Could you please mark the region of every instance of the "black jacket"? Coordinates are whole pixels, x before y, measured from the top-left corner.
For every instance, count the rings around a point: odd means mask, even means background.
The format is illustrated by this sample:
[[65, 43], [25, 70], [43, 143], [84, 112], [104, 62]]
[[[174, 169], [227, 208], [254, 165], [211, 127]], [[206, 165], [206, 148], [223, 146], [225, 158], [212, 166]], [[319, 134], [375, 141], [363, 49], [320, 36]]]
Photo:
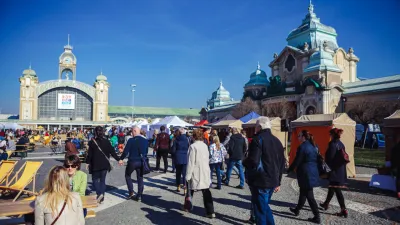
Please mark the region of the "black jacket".
[[88, 152], [86, 163], [90, 165], [89, 172], [91, 173], [94, 171], [108, 170], [109, 172], [111, 169], [110, 164], [108, 160], [111, 154], [115, 160], [119, 161], [119, 158], [115, 151], [111, 145], [110, 141], [104, 138], [95, 138], [96, 142], [103, 152], [103, 153], [99, 150], [97, 146], [92, 139], [88, 142], [89, 147]]
[[[247, 177], [249, 186], [264, 189], [274, 188], [280, 186], [283, 171], [285, 166], [285, 162], [284, 151], [282, 144], [279, 139], [273, 136], [270, 129], [261, 130], [256, 136], [254, 136], [250, 145], [249, 150], [248, 156], [243, 162], [243, 164], [246, 168]], [[264, 172], [258, 169], [260, 161], [261, 160]]]
[[228, 149], [229, 159], [236, 160], [243, 160], [245, 152], [246, 152], [246, 143], [244, 137], [239, 133], [231, 136], [228, 145], [229, 146]]
[[332, 170], [329, 175], [329, 180], [331, 185], [345, 185], [347, 182], [347, 177], [346, 164], [340, 165], [336, 165], [335, 160], [337, 154], [340, 149], [345, 148], [344, 144], [339, 140], [336, 140], [329, 142], [328, 148], [325, 154], [325, 161], [331, 169]]

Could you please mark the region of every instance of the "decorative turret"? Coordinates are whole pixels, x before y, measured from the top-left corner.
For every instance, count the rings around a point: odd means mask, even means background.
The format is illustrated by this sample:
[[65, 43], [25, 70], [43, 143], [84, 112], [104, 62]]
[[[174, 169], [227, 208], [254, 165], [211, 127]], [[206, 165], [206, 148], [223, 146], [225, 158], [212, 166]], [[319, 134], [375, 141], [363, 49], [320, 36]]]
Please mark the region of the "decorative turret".
[[96, 94], [95, 97], [93, 104], [93, 120], [96, 121], [101, 121], [103, 122], [108, 121], [108, 97], [109, 83], [107, 82], [107, 78], [101, 71], [99, 75], [96, 78], [96, 80], [94, 84]]
[[[60, 80], [64, 78], [68, 80], [71, 78], [72, 80], [76, 80], [76, 66], [77, 60], [75, 56], [72, 52], [73, 47], [70, 44], [70, 37], [68, 33], [68, 41], [67, 45], [64, 46], [64, 52], [60, 55], [59, 60], [59, 75], [58, 79]], [[72, 77], [69, 76], [72, 75]]]
[[337, 50], [338, 46], [336, 38], [337, 34], [335, 28], [322, 24], [319, 19], [314, 12], [314, 7], [310, 0], [310, 2], [308, 9], [308, 13], [303, 20], [301, 25], [297, 28], [291, 31], [287, 38], [288, 45], [300, 49], [305, 49], [305, 42], [307, 43], [307, 47], [311, 49], [315, 49], [325, 40], [326, 40], [329, 48], [333, 50]]
[[22, 75], [19, 79], [20, 83], [20, 119], [25, 120], [33, 120], [37, 119], [37, 107], [38, 103], [37, 99], [36, 88], [39, 82], [36, 73], [31, 67], [31, 65], [30, 64], [29, 69], [25, 69], [22, 73]]
[[255, 71], [250, 75], [250, 79], [245, 85], [245, 87], [254, 86], [258, 85], [261, 86], [269, 86], [269, 82], [267, 78], [267, 73], [266, 75], [265, 71], [261, 70], [260, 65], [259, 63], [258, 63], [256, 71]]
[[223, 87], [222, 81], [220, 81], [220, 84], [216, 91], [213, 92], [212, 95], [211, 99], [207, 100], [207, 102], [208, 108], [213, 109], [213, 108], [227, 104], [233, 101], [234, 100], [230, 97], [230, 93]]
[[304, 73], [308, 73], [314, 71], [325, 71], [342, 72], [340, 68], [334, 63], [332, 53], [330, 49], [328, 47], [327, 42], [324, 42], [323, 46], [320, 46], [317, 51], [312, 54], [310, 58], [310, 62], [307, 67], [303, 70]]

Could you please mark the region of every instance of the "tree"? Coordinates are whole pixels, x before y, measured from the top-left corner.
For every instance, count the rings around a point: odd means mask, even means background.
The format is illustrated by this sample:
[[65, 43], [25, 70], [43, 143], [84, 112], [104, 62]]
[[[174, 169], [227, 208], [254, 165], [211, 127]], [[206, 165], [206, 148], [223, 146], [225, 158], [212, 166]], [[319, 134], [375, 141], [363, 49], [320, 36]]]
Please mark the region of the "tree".
[[270, 103], [263, 106], [263, 114], [267, 116], [268, 117], [279, 117], [282, 119], [296, 118], [297, 116], [296, 108], [294, 104], [291, 102], [284, 100], [286, 101], [283, 101], [275, 103]]
[[254, 101], [249, 97], [246, 97], [245, 100], [235, 106], [232, 112], [232, 116], [236, 118], [240, 118], [249, 113], [253, 111], [259, 114], [260, 114], [260, 107], [258, 102]]
[[398, 109], [400, 108], [400, 102], [396, 101], [375, 101], [361, 100], [363, 101], [356, 102], [349, 105], [347, 110], [348, 115], [352, 118], [358, 123], [365, 125], [373, 123], [378, 124], [382, 123], [384, 118], [388, 117]]

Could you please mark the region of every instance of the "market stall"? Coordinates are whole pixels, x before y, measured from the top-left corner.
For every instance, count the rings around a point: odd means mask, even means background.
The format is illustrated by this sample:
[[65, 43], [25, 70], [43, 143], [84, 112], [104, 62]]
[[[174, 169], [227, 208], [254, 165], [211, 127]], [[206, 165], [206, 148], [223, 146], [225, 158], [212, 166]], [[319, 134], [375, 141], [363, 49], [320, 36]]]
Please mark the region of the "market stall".
[[339, 128], [344, 130], [341, 140], [345, 146], [346, 151], [350, 158], [350, 163], [347, 164], [347, 175], [350, 177], [355, 177], [356, 174], [354, 160], [355, 127], [356, 122], [350, 118], [347, 114], [343, 113], [336, 113], [334, 114], [324, 114], [308, 115], [304, 115], [295, 120], [291, 122], [292, 136], [291, 140], [290, 160], [290, 164], [292, 163], [296, 155], [297, 148], [300, 144], [298, 138], [298, 134], [303, 130], [307, 130], [314, 136], [314, 140], [317, 145], [319, 149], [321, 154], [324, 156], [328, 146], [330, 139], [329, 131], [333, 128]]

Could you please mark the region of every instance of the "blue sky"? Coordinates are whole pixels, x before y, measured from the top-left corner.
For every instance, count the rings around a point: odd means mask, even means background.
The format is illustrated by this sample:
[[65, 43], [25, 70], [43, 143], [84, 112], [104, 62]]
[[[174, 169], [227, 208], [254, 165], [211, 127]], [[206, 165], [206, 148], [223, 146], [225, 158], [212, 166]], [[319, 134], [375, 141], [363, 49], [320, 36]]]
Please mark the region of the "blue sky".
[[[77, 68], [77, 80], [91, 84], [102, 68], [111, 85], [109, 103], [113, 105], [131, 105], [131, 94], [129, 84], [134, 83], [138, 86], [135, 95], [135, 105], [142, 106], [175, 107], [188, 107], [199, 108], [206, 105], [206, 100], [218, 86], [220, 78], [235, 99], [241, 98], [244, 84], [255, 69], [258, 61], [270, 77], [271, 71], [268, 65], [273, 58], [274, 51], [278, 53], [285, 47], [287, 34], [299, 25], [307, 12], [308, 0], [269, 1], [271, 0], [206, 0], [202, 1], [186, 0], [106, 1], [82, 1], [77, 0], [61, 1], [47, 1], [1, 0], [0, 5], [0, 89], [2, 93], [0, 104], [3, 113], [17, 113], [19, 105], [19, 84], [18, 79], [31, 62], [41, 82], [58, 78], [58, 59], [67, 41], [67, 34], [71, 34], [71, 43], [78, 61]], [[323, 23], [334, 27], [338, 34], [338, 44], [345, 49], [353, 47], [360, 60], [358, 67], [358, 77], [371, 78], [399, 74], [399, 58], [400, 46], [398, 42], [400, 31], [398, 27], [400, 4], [397, 0], [374, 1], [344, 0], [331, 1], [321, 0], [313, 0], [314, 10]]]

